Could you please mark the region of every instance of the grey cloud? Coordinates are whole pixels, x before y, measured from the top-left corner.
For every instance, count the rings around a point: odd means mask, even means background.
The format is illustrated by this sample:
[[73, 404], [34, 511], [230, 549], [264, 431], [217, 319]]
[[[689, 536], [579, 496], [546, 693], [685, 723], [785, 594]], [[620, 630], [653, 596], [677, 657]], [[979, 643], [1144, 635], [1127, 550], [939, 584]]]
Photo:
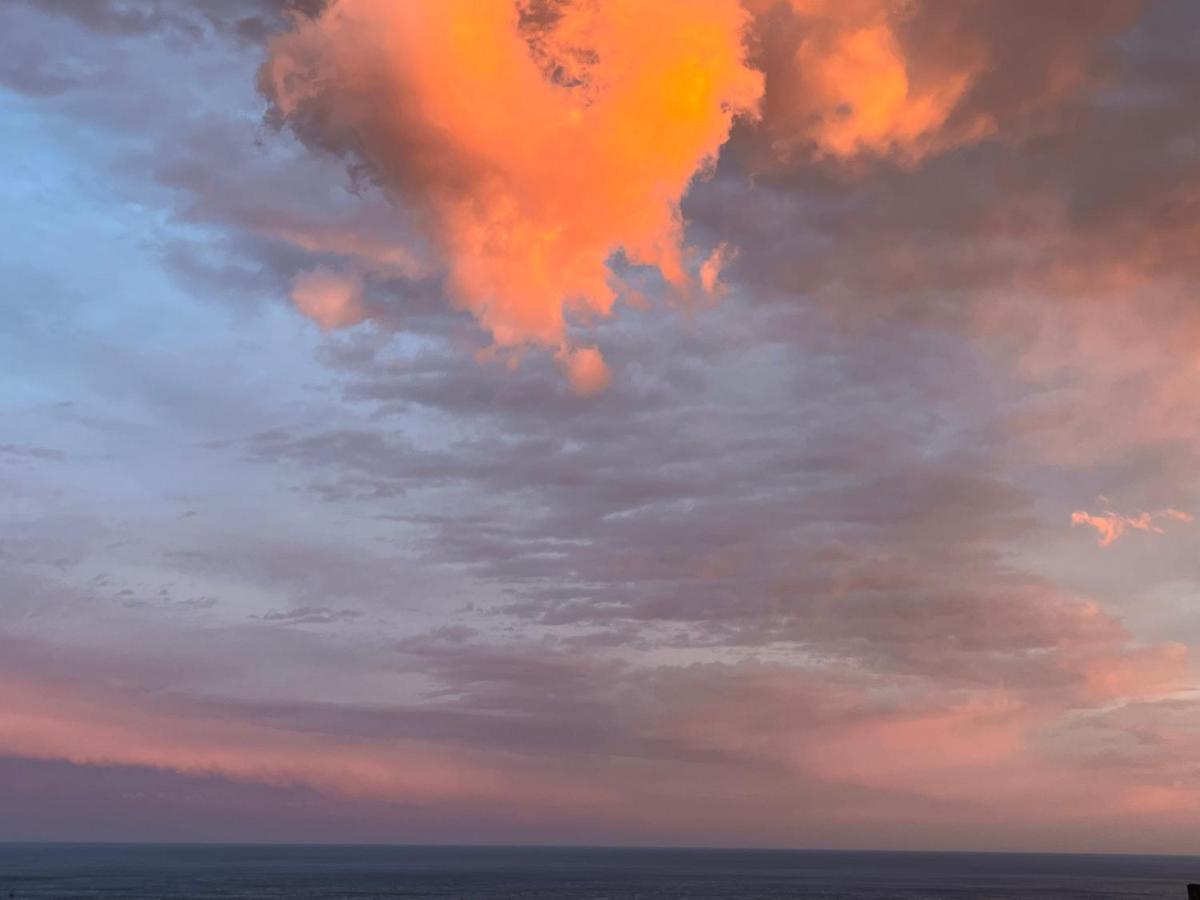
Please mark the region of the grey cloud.
[[14, 460], [51, 461], [61, 461], [65, 459], [65, 455], [61, 450], [33, 445], [6, 443], [0, 445], [0, 457], [7, 457]]
[[70, 18], [89, 30], [117, 37], [141, 37], [154, 34], [165, 34], [196, 40], [205, 36], [209, 29], [250, 41], [262, 41], [268, 34], [282, 26], [285, 13], [292, 11], [312, 15], [324, 5], [325, 0], [202, 0], [184, 6], [165, 0], [92, 0], [82, 3], [71, 0], [25, 0], [46, 13]]
[[354, 621], [362, 616], [362, 611], [351, 609], [333, 609], [328, 607], [302, 606], [282, 611], [273, 609], [268, 611], [261, 616], [252, 616], [266, 622], [292, 625], [305, 624], [333, 624]]

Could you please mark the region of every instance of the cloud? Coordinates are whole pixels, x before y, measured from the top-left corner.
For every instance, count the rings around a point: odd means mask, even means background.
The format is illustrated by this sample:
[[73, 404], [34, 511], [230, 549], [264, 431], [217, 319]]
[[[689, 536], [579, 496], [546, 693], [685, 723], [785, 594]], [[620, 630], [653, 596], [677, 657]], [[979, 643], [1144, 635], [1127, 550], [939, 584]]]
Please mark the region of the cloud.
[[[1194, 648], [1199, 620], [1188, 600], [1199, 569], [1186, 541], [1165, 540], [1108, 573], [1063, 522], [1073, 498], [1107, 489], [1151, 511], [1148, 528], [1181, 529], [1167, 510], [1194, 508], [1197, 435], [1195, 347], [1196, 70], [1191, 7], [1165, 5], [1121, 40], [1120, 80], [1104, 87], [1115, 5], [1063, 5], [1040, 13], [1037, 33], [1006, 3], [845, 4], [778, 4], [749, 11], [750, 39], [808, 40], [809, 96], [791, 53], [766, 72], [767, 121], [735, 123], [718, 164], [681, 193], [679, 256], [698, 297], [722, 298], [685, 322], [655, 302], [616, 316], [563, 304], [563, 341], [520, 340], [547, 346], [510, 371], [474, 363], [484, 331], [444, 304], [450, 258], [423, 186], [368, 170], [350, 134], [334, 156], [253, 127], [262, 103], [248, 85], [264, 51], [221, 32], [185, 44], [176, 24], [80, 25], [13, 5], [0, 16], [47, 19], [68, 56], [109, 76], [20, 100], [18, 120], [58, 136], [25, 163], [39, 173], [57, 152], [104, 189], [99, 207], [76, 195], [60, 209], [81, 227], [110, 221], [112, 195], [158, 253], [129, 278], [156, 284], [158, 261], [196, 290], [194, 298], [114, 289], [102, 279], [80, 279], [81, 341], [53, 286], [17, 278], [14, 290], [47, 300], [17, 305], [16, 383], [0, 474], [12, 510], [0, 536], [3, 630], [45, 639], [23, 653], [5, 642], [0, 684], [13, 701], [0, 740], [13, 753], [67, 760], [77, 782], [180, 779], [238, 779], [229, 792], [317, 796], [308, 839], [395, 839], [378, 807], [426, 838], [630, 841], [1183, 849], [1196, 830]], [[534, 4], [514, 26], [541, 77], [557, 91], [589, 93], [610, 61], [572, 53], [558, 4]], [[383, 325], [328, 336], [315, 356], [279, 316], [232, 311], [246, 297], [274, 303], [317, 270], [331, 277], [317, 310]], [[617, 253], [600, 266], [615, 291], [677, 292]], [[854, 105], [856, 82], [828, 78], [840, 66], [869, 74], [887, 103]], [[969, 73], [956, 99], [926, 103], [940, 71]], [[186, 64], [210, 76], [184, 104], [169, 73]], [[201, 783], [213, 819], [245, 823], [244, 810]], [[108, 138], [105, 152], [77, 154], [66, 121]], [[34, 226], [51, 206], [17, 192], [15, 210]], [[104, 822], [110, 809], [99, 799], [75, 821]], [[168, 3], [111, 3], [111, 10], [177, 10]], [[572, 393], [607, 383], [601, 401], [583, 404]], [[383, 318], [400, 310], [408, 335], [393, 337]], [[997, 126], [977, 141], [968, 126], [989, 117]]]
[[611, 383], [611, 374], [599, 350], [595, 346], [589, 347], [577, 347], [565, 353], [565, 365], [570, 383], [575, 391], [582, 396], [589, 396], [603, 391]]
[[[1047, 13], [1035, 35], [1025, 15], [1002, 4], [957, 5], [893, 0], [765, 0], [644, 3], [536, 0], [440, 5], [436, 13], [374, 0], [340, 0], [309, 16], [293, 16], [290, 30], [271, 39], [259, 81], [277, 122], [285, 123], [310, 146], [346, 157], [397, 199], [446, 269], [448, 294], [476, 317], [499, 349], [517, 351], [529, 344], [551, 348], [573, 373], [574, 327], [609, 316], [618, 298], [642, 295], [623, 278], [626, 263], [654, 266], [676, 293], [689, 294], [695, 280], [707, 294], [717, 293], [719, 273], [732, 256], [728, 240], [701, 262], [687, 245], [680, 203], [713, 167], [737, 120], [745, 123], [733, 144], [750, 169], [791, 170], [815, 158], [865, 166], [885, 158], [910, 167], [931, 156], [990, 137], [1014, 142], [1053, 131], [1108, 73], [1108, 41], [1130, 24], [1141, 5], [1133, 0], [1113, 0]], [[336, 254], [367, 245], [375, 257], [411, 260], [410, 250], [330, 231], [302, 236], [308, 250]]]
[[61, 461], [65, 460], [65, 455], [61, 450], [33, 445], [25, 445], [9, 443], [0, 444], [0, 459], [7, 458], [22, 461]]
[[85, 28], [120, 38], [163, 34], [194, 41], [200, 41], [210, 30], [246, 41], [260, 41], [272, 30], [281, 26], [287, 13], [315, 13], [324, 0], [223, 0], [181, 7], [167, 0], [95, 0], [82, 4], [64, 0], [26, 0], [31, 4], [48, 13], [73, 19]]
[[299, 273], [293, 279], [291, 289], [291, 299], [299, 311], [312, 320], [324, 331], [348, 327], [364, 321], [369, 315], [363, 299], [363, 285], [357, 277], [318, 267], [309, 271]]
[[1109, 547], [1131, 530], [1160, 534], [1164, 534], [1164, 529], [1157, 523], [1166, 520], [1188, 523], [1193, 521], [1193, 515], [1171, 508], [1155, 512], [1142, 512], [1132, 516], [1124, 515], [1108, 510], [1095, 514], [1084, 511], [1074, 511], [1071, 516], [1072, 524], [1088, 526], [1096, 530], [1099, 536], [1097, 542], [1100, 547]]
[[[794, 0], [789, 4], [761, 4], [769, 9], [759, 25], [769, 71], [766, 128], [772, 136], [775, 150], [784, 156], [807, 146], [818, 156], [849, 158], [860, 154], [920, 156], [939, 131], [984, 63], [967, 51], [957, 66], [949, 66], [923, 84], [915, 81], [899, 33], [902, 22], [913, 15], [913, 6], [888, 1], [836, 3], [820, 0]], [[976, 125], [974, 137], [984, 132]]]
[[722, 242], [716, 246], [702, 264], [699, 271], [699, 278], [701, 286], [705, 293], [711, 295], [717, 294], [722, 287], [720, 280], [724, 268], [737, 257], [737, 247], [731, 247], [728, 243]]
[[260, 617], [262, 621], [292, 625], [297, 624], [334, 624], [354, 621], [362, 616], [362, 611], [351, 609], [335, 609], [327, 607], [309, 606], [303, 606], [284, 611], [273, 609], [269, 610]]
[[15, 698], [0, 714], [0, 753], [33, 759], [64, 760], [83, 765], [136, 765], [188, 774], [215, 774], [234, 779], [276, 785], [305, 784], [330, 792], [364, 796], [375, 794], [408, 801], [505, 791], [498, 776], [471, 764], [448, 759], [443, 752], [417, 745], [354, 749], [331, 737], [299, 743], [286, 733], [270, 727], [193, 710], [156, 709], [143, 700], [100, 692], [77, 692], [61, 684], [27, 678], [5, 679], [1, 686]]
[[1099, 80], [1105, 70], [1102, 42], [1130, 24], [1143, 4], [1137, 0], [1102, 0], [1084, 7], [1063, 6], [1042, 11], [1032, 29], [1027, 8], [1005, 3], [941, 3], [930, 0], [750, 0], [758, 15], [755, 22], [756, 63], [766, 72], [766, 93], [761, 128], [767, 142], [764, 156], [790, 162], [800, 155], [839, 161], [888, 158], [910, 166], [929, 155], [986, 138], [1014, 139], [1046, 126], [1062, 106]]
[[[693, 187], [683, 209], [709, 241], [727, 240], [739, 247], [737, 285], [752, 301], [791, 309], [815, 302], [841, 325], [862, 332], [919, 324], [973, 344], [1007, 387], [995, 400], [997, 412], [1014, 438], [1052, 463], [1071, 467], [1129, 463], [1151, 453], [1165, 478], [1186, 479], [1198, 438], [1196, 349], [1200, 328], [1191, 286], [1195, 276], [1200, 137], [1192, 111], [1200, 100], [1195, 56], [1183, 35], [1195, 27], [1195, 9], [1179, 4], [1154, 4], [1129, 30], [1119, 32], [1135, 8], [1123, 4], [1056, 7], [1038, 34], [1022, 39], [1020, 4], [914, 4], [901, 29], [903, 41], [920, 43], [937, 33], [937, 16], [991, 42], [996, 63], [962, 102], [968, 110], [1003, 101], [997, 132], [973, 146], [938, 144], [903, 166], [865, 151], [852, 159], [813, 161], [814, 146], [800, 142], [781, 165], [766, 134], [780, 112], [773, 109], [774, 70], [767, 65], [767, 91], [761, 127], [735, 132], [718, 177]], [[1077, 91], [1038, 111], [1036, 81], [1059, 63], [1069, 70], [1088, 72]], [[759, 15], [763, 38], [789, 45], [784, 26], [798, 14], [777, 3]], [[771, 170], [750, 184], [735, 164]], [[779, 337], [796, 342], [799, 331], [784, 324]], [[1070, 23], [1097, 11], [1097, 21]], [[980, 29], [989, 16], [996, 28]]]
[[683, 288], [691, 279], [678, 206], [690, 183], [712, 165], [735, 116], [753, 114], [761, 89], [761, 76], [744, 62], [743, 31], [746, 15], [734, 0], [590, 3], [444, 3], [433, 6], [342, 0], [314, 18], [295, 18], [292, 30], [273, 39], [259, 81], [277, 116], [311, 144], [354, 156], [383, 186], [415, 208], [446, 264], [451, 294], [475, 315], [500, 349], [535, 344], [563, 351], [588, 390], [602, 385], [596, 348], [574, 349], [567, 334], [568, 316], [608, 316], [621, 288], [607, 262], [620, 251], [630, 263], [655, 266], [667, 281]]

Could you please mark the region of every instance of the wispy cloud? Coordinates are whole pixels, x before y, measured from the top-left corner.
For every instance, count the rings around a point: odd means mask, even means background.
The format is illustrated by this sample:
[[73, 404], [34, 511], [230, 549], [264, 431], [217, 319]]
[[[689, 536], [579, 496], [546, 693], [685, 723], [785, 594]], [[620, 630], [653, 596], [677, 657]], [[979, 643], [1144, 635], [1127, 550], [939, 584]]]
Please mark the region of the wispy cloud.
[[1163, 534], [1164, 530], [1159, 523], [1172, 521], [1186, 523], [1190, 523], [1194, 520], [1191, 514], [1171, 508], [1154, 512], [1142, 512], [1135, 515], [1123, 515], [1107, 509], [1096, 514], [1078, 510], [1071, 514], [1072, 525], [1083, 525], [1095, 529], [1098, 534], [1097, 544], [1102, 547], [1110, 546], [1132, 530], [1156, 534]]

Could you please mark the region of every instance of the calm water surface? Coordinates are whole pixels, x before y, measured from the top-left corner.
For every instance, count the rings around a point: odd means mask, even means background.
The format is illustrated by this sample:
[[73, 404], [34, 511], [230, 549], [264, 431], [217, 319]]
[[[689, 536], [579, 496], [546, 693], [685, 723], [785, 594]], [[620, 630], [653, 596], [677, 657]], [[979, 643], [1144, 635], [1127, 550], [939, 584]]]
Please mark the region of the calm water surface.
[[686, 900], [808, 898], [815, 900], [864, 900], [868, 898], [1010, 900], [1065, 898], [1186, 898], [1185, 883], [1200, 880], [1200, 858], [1171, 857], [759, 851], [531, 848], [9, 844], [0, 846], [0, 898], [122, 898], [126, 900], [165, 898], [284, 898], [291, 900], [372, 900], [376, 898], [425, 898], [443, 900], [511, 900], [517, 898], [580, 900]]

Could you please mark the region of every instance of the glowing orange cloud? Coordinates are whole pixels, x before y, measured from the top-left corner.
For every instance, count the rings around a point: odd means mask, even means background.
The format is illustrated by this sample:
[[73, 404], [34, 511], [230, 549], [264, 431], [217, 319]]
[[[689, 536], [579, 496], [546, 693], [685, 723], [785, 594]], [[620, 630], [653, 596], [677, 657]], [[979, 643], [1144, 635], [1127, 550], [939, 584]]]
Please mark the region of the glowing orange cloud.
[[1193, 515], [1171, 508], [1156, 512], [1143, 512], [1133, 516], [1128, 516], [1109, 511], [1093, 514], [1083, 511], [1073, 511], [1071, 518], [1073, 525], [1084, 525], [1095, 529], [1099, 535], [1097, 543], [1102, 547], [1108, 547], [1117, 541], [1130, 529], [1159, 534], [1164, 534], [1163, 530], [1155, 521], [1164, 519], [1182, 522], [1193, 522]]
[[792, 63], [804, 98], [798, 97], [792, 115], [811, 119], [805, 135], [802, 128], [797, 136], [810, 138], [820, 155], [850, 157], [860, 153], [921, 155], [936, 132], [948, 118], [982, 64], [984, 59], [965, 60], [961, 67], [922, 84], [915, 81], [897, 33], [912, 5], [890, 2], [830, 2], [826, 0], [792, 0], [795, 13], [806, 23], [808, 32], [795, 49]]
[[952, 142], [940, 133], [988, 61], [984, 49], [965, 40], [960, 51], [947, 59], [943, 53], [922, 55], [938, 69], [926, 73], [913, 50], [901, 42], [902, 27], [922, 10], [922, 4], [889, 0], [747, 0], [764, 24], [760, 28], [769, 79], [764, 124], [775, 154], [786, 159], [803, 152], [818, 158], [848, 159], [860, 156], [894, 156], [910, 162], [922, 157], [936, 145], [981, 137], [991, 129], [988, 122], [974, 122]]
[[683, 288], [691, 282], [678, 205], [692, 180], [711, 165], [736, 115], [753, 113], [762, 90], [762, 76], [744, 62], [743, 33], [748, 15], [735, 0], [611, 0], [565, 4], [495, 0], [448, 0], [436, 3], [397, 3], [390, 0], [335, 0], [316, 18], [296, 17], [292, 30], [273, 40], [259, 81], [277, 113], [308, 140], [365, 160], [383, 185], [414, 206], [446, 265], [453, 297], [476, 316], [500, 349], [532, 344], [554, 348], [577, 388], [590, 393], [607, 381], [597, 349], [575, 350], [565, 332], [568, 311], [583, 317], [609, 315], [620, 288], [606, 262], [620, 250], [632, 263], [656, 266], [667, 281]]
[[745, 0], [756, 16], [757, 61], [766, 72], [767, 84], [762, 120], [770, 149], [765, 159], [805, 156], [843, 161], [886, 157], [910, 165], [931, 154], [1000, 134], [1018, 135], [1055, 104], [1083, 90], [1097, 75], [1094, 51], [1098, 41], [1126, 26], [1139, 10], [1137, 0], [1090, 4], [1087, 16], [1065, 8], [1040, 20], [1036, 35], [1019, 20], [1026, 17], [1018, 5], [1002, 3], [941, 3], [934, 0]]

